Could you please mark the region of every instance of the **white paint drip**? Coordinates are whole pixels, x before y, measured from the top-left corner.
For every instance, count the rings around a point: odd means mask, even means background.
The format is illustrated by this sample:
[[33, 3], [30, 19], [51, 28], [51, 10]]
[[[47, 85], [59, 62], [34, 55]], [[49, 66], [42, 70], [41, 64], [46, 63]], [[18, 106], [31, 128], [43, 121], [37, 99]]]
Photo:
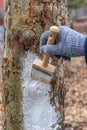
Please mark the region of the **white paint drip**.
[[[21, 77], [23, 97], [23, 106], [24, 122], [24, 129], [27, 130], [57, 130], [56, 127], [57, 129], [58, 113], [56, 113], [55, 108], [51, 106], [50, 102], [50, 98], [48, 93], [48, 89], [49, 91], [51, 86], [52, 85], [41, 82], [32, 79], [30, 73], [32, 65], [33, 62], [35, 58], [37, 58], [39, 57], [35, 55], [37, 54], [35, 54], [28, 52], [27, 51], [26, 56], [22, 57], [23, 71], [22, 69]], [[50, 126], [54, 125], [55, 127], [53, 128]]]

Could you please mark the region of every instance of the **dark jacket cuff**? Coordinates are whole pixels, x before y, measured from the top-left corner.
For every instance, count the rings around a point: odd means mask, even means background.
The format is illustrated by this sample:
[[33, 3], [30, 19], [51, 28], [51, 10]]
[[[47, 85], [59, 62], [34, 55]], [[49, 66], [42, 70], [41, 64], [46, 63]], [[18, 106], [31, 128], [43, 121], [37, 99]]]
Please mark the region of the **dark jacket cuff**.
[[87, 65], [87, 38], [86, 36], [85, 45], [85, 59]]

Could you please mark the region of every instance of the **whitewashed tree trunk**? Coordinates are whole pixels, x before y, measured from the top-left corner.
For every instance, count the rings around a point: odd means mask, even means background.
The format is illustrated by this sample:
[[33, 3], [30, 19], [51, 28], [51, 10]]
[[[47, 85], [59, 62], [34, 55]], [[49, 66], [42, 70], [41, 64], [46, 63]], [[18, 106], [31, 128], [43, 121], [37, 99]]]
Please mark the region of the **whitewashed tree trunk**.
[[3, 92], [4, 114], [4, 119], [3, 130], [53, 130], [63, 129], [62, 124], [63, 124], [64, 112], [64, 100], [65, 92], [64, 82], [63, 67], [62, 60], [58, 61], [53, 58], [53, 64], [57, 65], [57, 69], [51, 84], [47, 84], [36, 81], [31, 78], [30, 73], [31, 68], [33, 60], [37, 57], [39, 57], [39, 39], [43, 31], [44, 31], [49, 29], [51, 25], [66, 25], [70, 26], [70, 21], [67, 9], [67, 0], [12, 0], [5, 0], [5, 48], [3, 62]]

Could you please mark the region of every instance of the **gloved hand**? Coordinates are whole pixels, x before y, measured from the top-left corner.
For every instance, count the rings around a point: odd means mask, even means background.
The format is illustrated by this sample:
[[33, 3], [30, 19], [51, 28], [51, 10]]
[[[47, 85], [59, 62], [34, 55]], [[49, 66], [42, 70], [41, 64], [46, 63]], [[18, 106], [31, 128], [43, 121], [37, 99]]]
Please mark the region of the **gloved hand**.
[[41, 35], [40, 42], [40, 53], [44, 53], [52, 55], [62, 55], [75, 57], [78, 56], [84, 56], [85, 54], [85, 49], [84, 47], [86, 36], [84, 36], [84, 35], [77, 32], [73, 30], [66, 26], [59, 26], [58, 29], [59, 27], [59, 32], [56, 38], [56, 41], [54, 45], [45, 45], [47, 41], [50, 31], [49, 30], [45, 32]]

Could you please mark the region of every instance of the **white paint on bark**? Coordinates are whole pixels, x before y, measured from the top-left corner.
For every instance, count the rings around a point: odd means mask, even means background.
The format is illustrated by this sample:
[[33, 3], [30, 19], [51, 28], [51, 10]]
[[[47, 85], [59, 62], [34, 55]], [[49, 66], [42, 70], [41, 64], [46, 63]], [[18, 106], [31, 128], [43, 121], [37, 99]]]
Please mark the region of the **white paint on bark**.
[[[50, 102], [50, 98], [48, 93], [48, 89], [49, 91], [51, 86], [50, 84], [46, 84], [42, 82], [37, 81], [32, 79], [30, 73], [32, 65], [33, 62], [35, 58], [37, 58], [39, 57], [35, 54], [28, 52], [27, 52], [25, 56], [22, 57], [22, 61], [23, 69], [21, 74], [21, 78], [23, 97], [23, 106], [24, 122], [24, 126], [25, 130], [54, 130], [52, 129], [57, 130], [58, 126], [58, 121], [59, 117], [58, 116], [59, 114], [55, 111], [55, 107], [51, 106]], [[53, 126], [55, 127], [52, 127]]]

